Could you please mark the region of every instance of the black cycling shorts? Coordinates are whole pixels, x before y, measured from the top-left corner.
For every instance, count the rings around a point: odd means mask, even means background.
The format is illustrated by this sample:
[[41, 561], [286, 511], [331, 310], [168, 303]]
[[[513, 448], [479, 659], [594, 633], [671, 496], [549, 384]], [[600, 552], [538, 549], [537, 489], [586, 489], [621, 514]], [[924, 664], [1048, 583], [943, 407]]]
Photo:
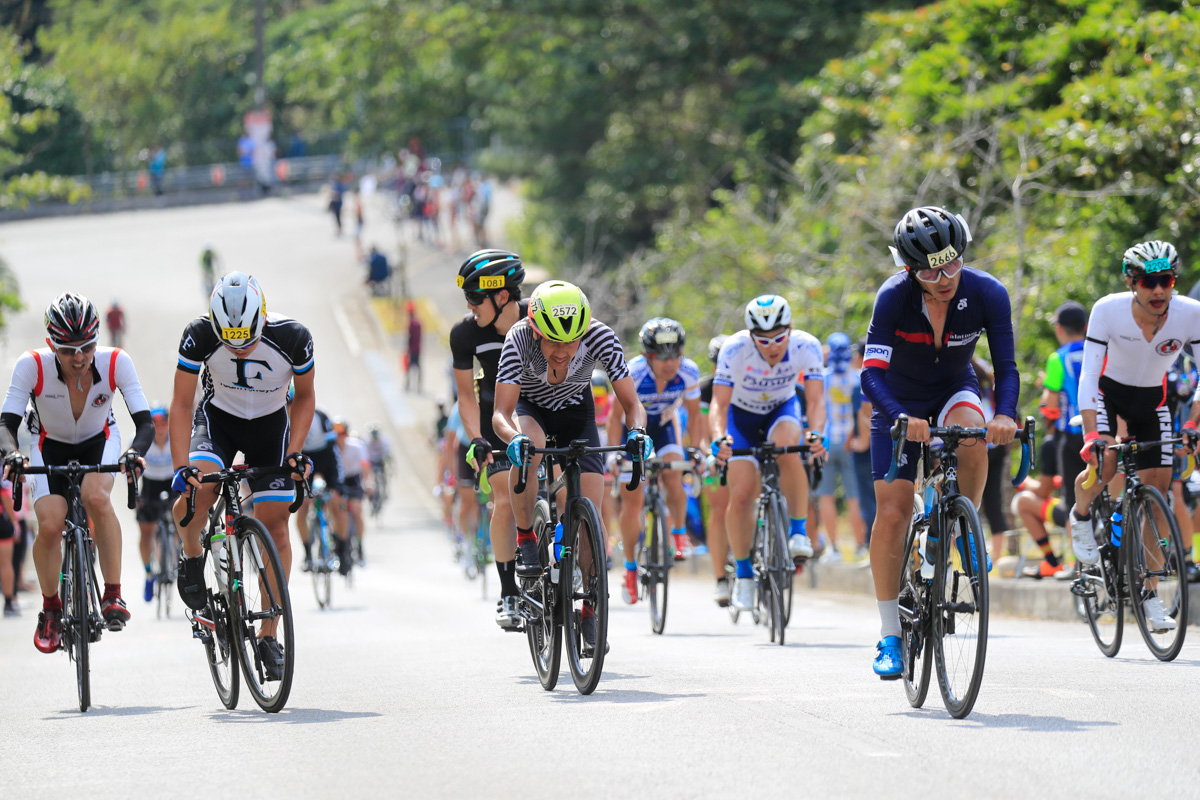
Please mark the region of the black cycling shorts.
[[[143, 478], [137, 502], [136, 518], [138, 522], [156, 522], [162, 515], [165, 509], [170, 508], [178, 495], [171, 487], [172, 480], [159, 480]], [[165, 492], [167, 496], [165, 500], [161, 495]]]
[[313, 477], [320, 475], [325, 481], [327, 488], [331, 491], [340, 491], [345, 478], [342, 466], [340, 452], [336, 446], [332, 445], [319, 451], [305, 452], [312, 462], [313, 469], [311, 475]]
[[345, 476], [341, 488], [343, 496], [347, 499], [362, 499], [365, 494], [362, 483], [362, 475], [354, 475], [352, 476]]
[[[281, 466], [284, 462], [290, 429], [290, 421], [285, 407], [265, 416], [248, 420], [232, 415], [205, 401], [198, 408], [194, 419], [190, 448], [190, 460], [210, 463], [221, 469], [231, 466], [238, 452], [244, 453], [246, 466], [257, 467]], [[255, 502], [267, 500], [291, 502], [294, 498], [294, 482], [288, 474], [260, 478], [249, 485]]]
[[[1131, 387], [1117, 382], [1106, 376], [1101, 376], [1099, 380], [1100, 393], [1097, 399], [1097, 432], [1104, 435], [1116, 437], [1117, 416], [1126, 420], [1129, 436], [1139, 441], [1156, 441], [1171, 438], [1173, 434], [1173, 426], [1169, 409], [1165, 401], [1164, 387]], [[1135, 464], [1140, 469], [1163, 467], [1171, 469], [1173, 461], [1173, 447], [1167, 446], [1138, 451]]]
[[[529, 417], [539, 425], [547, 437], [547, 446], [562, 447], [577, 439], [586, 439], [589, 446], [601, 447], [591, 392], [584, 392], [584, 402], [555, 411], [543, 408], [521, 397], [518, 401], [516, 412], [518, 418]], [[600, 453], [591, 453], [579, 460], [582, 473], [604, 474], [604, 461]]]

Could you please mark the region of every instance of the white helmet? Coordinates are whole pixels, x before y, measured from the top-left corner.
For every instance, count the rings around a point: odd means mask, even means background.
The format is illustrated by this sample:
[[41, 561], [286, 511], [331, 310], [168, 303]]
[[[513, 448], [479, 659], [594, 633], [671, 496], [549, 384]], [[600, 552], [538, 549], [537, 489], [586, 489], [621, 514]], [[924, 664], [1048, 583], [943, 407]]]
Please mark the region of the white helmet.
[[791, 310], [787, 300], [780, 296], [771, 294], [767, 294], [756, 298], [747, 304], [744, 318], [746, 327], [751, 331], [767, 331], [789, 326], [792, 320]]
[[215, 333], [223, 344], [234, 349], [243, 349], [256, 343], [261, 336], [266, 318], [265, 297], [257, 281], [251, 276], [238, 272], [232, 272], [223, 277], [214, 289], [210, 301], [210, 322]]

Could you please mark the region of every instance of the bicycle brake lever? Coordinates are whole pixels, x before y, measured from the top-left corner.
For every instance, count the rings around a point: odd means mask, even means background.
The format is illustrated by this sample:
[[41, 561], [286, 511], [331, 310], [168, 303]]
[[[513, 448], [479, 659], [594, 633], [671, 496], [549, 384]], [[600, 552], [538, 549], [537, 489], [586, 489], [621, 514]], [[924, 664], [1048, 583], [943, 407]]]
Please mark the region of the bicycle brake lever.
[[185, 514], [179, 521], [179, 527], [187, 527], [193, 519], [195, 514], [195, 497], [196, 487], [190, 484], [186, 494], [187, 498], [186, 503], [187, 510]]

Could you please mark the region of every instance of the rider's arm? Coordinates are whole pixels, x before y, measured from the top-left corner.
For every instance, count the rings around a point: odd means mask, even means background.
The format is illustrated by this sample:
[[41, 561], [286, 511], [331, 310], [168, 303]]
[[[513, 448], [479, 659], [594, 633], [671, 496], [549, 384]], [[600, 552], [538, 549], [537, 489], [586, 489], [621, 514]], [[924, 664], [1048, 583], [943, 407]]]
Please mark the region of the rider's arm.
[[805, 379], [805, 398], [807, 410], [808, 430], [823, 436], [825, 428], [826, 416], [824, 384], [823, 377], [811, 376]]
[[701, 412], [699, 397], [692, 399], [685, 399], [683, 404], [688, 416], [688, 434], [690, 447], [702, 449], [707, 442], [707, 437]]
[[986, 280], [985, 327], [993, 363], [994, 383], [994, 404], [996, 416], [1004, 416], [1016, 421], [1020, 387], [1020, 377], [1015, 358], [1015, 347], [1011, 309], [1008, 292], [1000, 282], [990, 276], [984, 276]]
[[892, 356], [895, 333], [898, 328], [898, 310], [903, 302], [907, 302], [906, 293], [911, 290], [907, 283], [898, 285], [892, 284], [889, 279], [878, 292], [868, 330], [863, 367], [860, 378], [863, 391], [874, 407], [887, 416], [890, 423], [906, 411], [886, 385], [885, 374]]
[[712, 398], [709, 411], [709, 420], [711, 441], [716, 442], [724, 437], [726, 433], [728, 410], [731, 402], [733, 387], [729, 385], [714, 383]]
[[288, 453], [302, 452], [305, 441], [315, 413], [315, 387], [314, 370], [310, 369], [302, 374], [295, 374], [293, 379], [295, 390], [289, 413], [291, 429]]
[[15, 452], [18, 448], [18, 432], [31, 396], [34, 392], [39, 376], [37, 355], [30, 351], [22, 354], [14, 365], [9, 388], [0, 412], [0, 452], [4, 453]]
[[503, 383], [498, 380], [496, 386], [493, 419], [493, 428], [498, 437], [506, 443], [519, 434], [519, 430], [515, 427], [514, 415], [521, 388], [519, 384]]
[[198, 379], [197, 374], [184, 369], [178, 369], [175, 374], [173, 394], [168, 419], [169, 440], [173, 465], [177, 468], [190, 464], [189, 451], [193, 405]]
[[1078, 393], [1078, 401], [1085, 433], [1096, 431], [1096, 409], [1099, 392], [1098, 381], [1103, 369], [1109, 335], [1103, 315], [1096, 315], [1094, 307], [1090, 317], [1084, 345]]
[[[614, 393], [623, 410], [623, 417], [627, 428], [640, 428], [645, 429], [647, 422], [645, 410], [638, 398], [635, 384], [632, 378], [627, 373], [625, 376], [613, 381]], [[617, 416], [614, 412], [613, 416]]]
[[622, 424], [624, 420], [624, 410], [622, 405], [618, 399], [614, 397], [609, 411], [609, 415], [605, 425], [606, 436], [609, 443], [616, 443], [620, 441]]
[[458, 404], [461, 421], [470, 440], [481, 437], [480, 407], [475, 394], [473, 373], [471, 369], [462, 369], [454, 368], [453, 373], [458, 395]]
[[120, 389], [128, 410], [136, 427], [130, 447], [141, 456], [145, 455], [154, 440], [154, 427], [148, 404], [141, 386], [132, 359], [124, 350], [117, 352], [115, 356], [114, 374], [116, 385]]

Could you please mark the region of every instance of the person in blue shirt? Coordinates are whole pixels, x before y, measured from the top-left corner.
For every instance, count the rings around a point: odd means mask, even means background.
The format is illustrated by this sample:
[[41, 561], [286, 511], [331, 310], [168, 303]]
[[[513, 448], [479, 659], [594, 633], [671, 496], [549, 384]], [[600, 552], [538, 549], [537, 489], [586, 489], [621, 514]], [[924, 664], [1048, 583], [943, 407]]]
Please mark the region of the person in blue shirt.
[[825, 558], [840, 559], [838, 544], [838, 515], [836, 501], [837, 484], [841, 483], [858, 556], [865, 557], [865, 532], [858, 504], [857, 480], [855, 475], [851, 450], [855, 427], [855, 413], [854, 394], [860, 383], [860, 370], [851, 368], [852, 352], [851, 339], [844, 333], [836, 332], [827, 339], [829, 351], [824, 381], [826, 414], [825, 434], [827, 451], [822, 478], [813, 493], [819, 502], [820, 518], [830, 546]]
[[[993, 360], [995, 415], [986, 423], [988, 444], [1007, 445], [1015, 436], [1020, 377], [1016, 366], [1010, 301], [1006, 288], [991, 275], [964, 266], [963, 256], [972, 236], [964, 218], [932, 206], [912, 209], [897, 223], [891, 249], [895, 263], [905, 269], [886, 280], [878, 292], [870, 324], [861, 379], [863, 391], [873, 405], [871, 450], [877, 512], [872, 534], [870, 558], [881, 622], [881, 637], [872, 669], [884, 681], [902, 677], [898, 600], [904, 536], [912, 515], [915, 476], [922, 443], [929, 440], [930, 420], [939, 425], [986, 426], [979, 385], [970, 363], [979, 337], [986, 332]], [[958, 451], [960, 491], [979, 506], [988, 472], [987, 448], [966, 445]], [[885, 481], [892, 457], [891, 426], [902, 413], [909, 417], [908, 432], [897, 478], [892, 484]]]

